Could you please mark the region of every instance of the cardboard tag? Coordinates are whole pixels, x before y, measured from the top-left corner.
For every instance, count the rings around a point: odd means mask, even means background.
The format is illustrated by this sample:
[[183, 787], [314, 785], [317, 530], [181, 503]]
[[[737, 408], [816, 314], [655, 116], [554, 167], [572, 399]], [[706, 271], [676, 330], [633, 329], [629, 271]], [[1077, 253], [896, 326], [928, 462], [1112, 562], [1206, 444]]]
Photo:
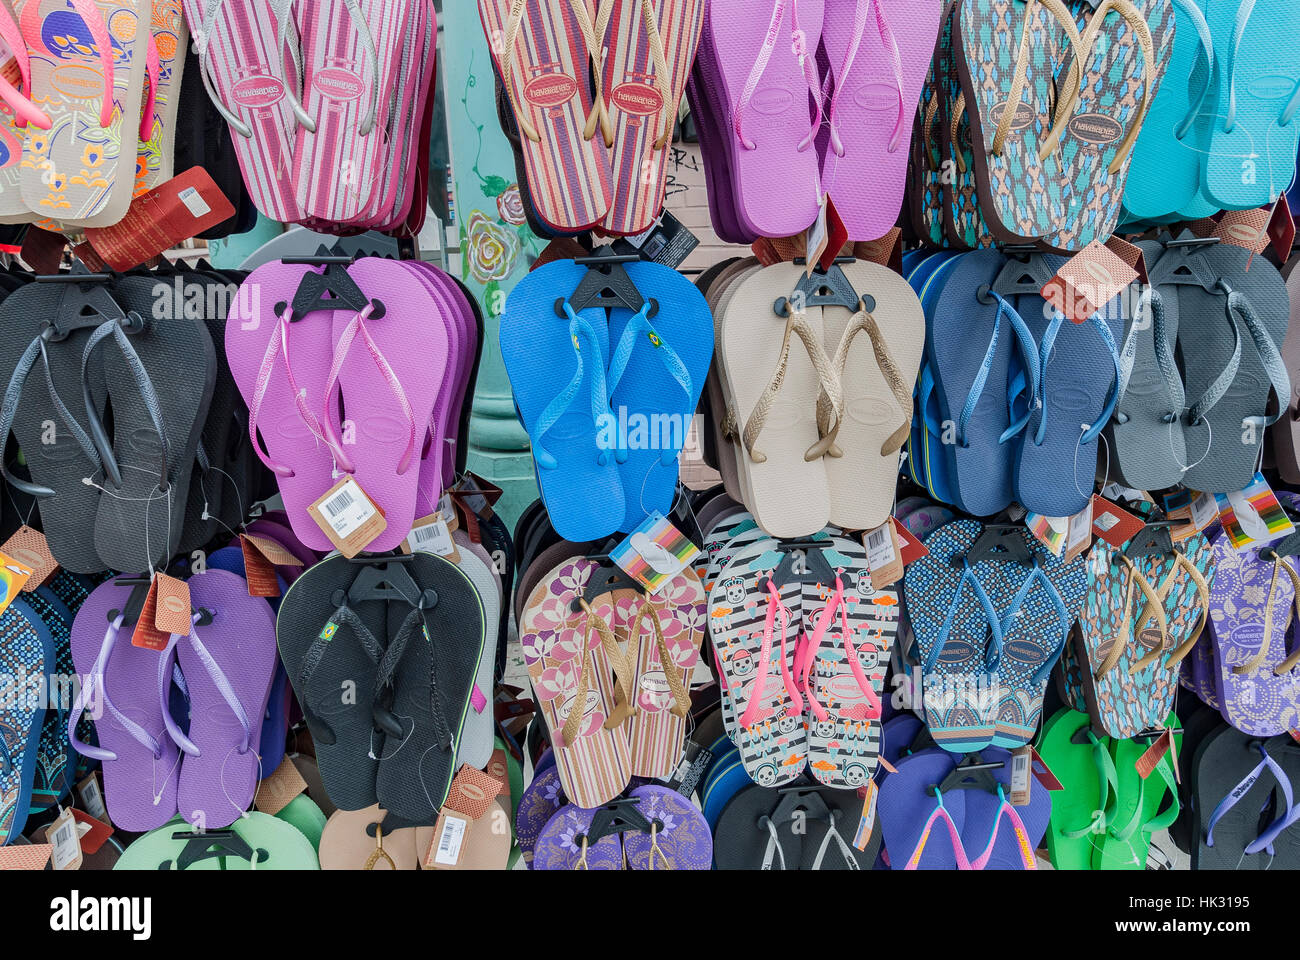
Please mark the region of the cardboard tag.
[[430, 852], [430, 858], [426, 860], [426, 866], [454, 867], [459, 864], [464, 841], [470, 822], [464, 818], [448, 813], [443, 813], [439, 817], [434, 839]]
[[816, 218], [808, 228], [805, 249], [805, 276], [811, 277], [815, 269], [820, 266], [821, 258], [828, 248], [828, 239], [829, 235], [827, 213], [829, 195], [823, 192], [820, 196]]
[[19, 594], [34, 572], [32, 568], [0, 551], [0, 581], [3, 585], [4, 590], [3, 595], [0, 599], [0, 614], [6, 609]]
[[1042, 289], [1041, 294], [1056, 310], [1075, 323], [1083, 323], [1093, 314], [1097, 313], [1138, 278], [1139, 272], [1099, 241], [1094, 241], [1064, 264]]
[[20, 870], [25, 871], [43, 871], [49, 862], [53, 851], [52, 844], [11, 845], [0, 847], [0, 871]]
[[1026, 516], [1024, 521], [1031, 534], [1051, 552], [1055, 557], [1061, 557], [1064, 549], [1070, 524], [1070, 518], [1060, 517], [1049, 517], [1030, 512]]
[[1084, 510], [1070, 518], [1066, 537], [1064, 558], [1067, 563], [1086, 551], [1091, 545], [1093, 518], [1093, 504], [1090, 500]]
[[173, 247], [177, 244], [233, 217], [236, 210], [203, 167], [195, 166], [133, 199], [125, 216], [116, 225], [100, 228], [85, 227], [86, 239], [107, 265], [118, 271], [126, 271]]
[[107, 812], [98, 778], [98, 773], [93, 771], [77, 784], [77, 792], [82, 808], [91, 816], [97, 820], [106, 823], [111, 823]]
[[1044, 788], [1050, 791], [1059, 791], [1064, 789], [1063, 785], [1043, 760], [1035, 748], [1031, 745], [1032, 762], [1031, 767], [1035, 777]]
[[[827, 197], [826, 224], [827, 236], [825, 249], [817, 259], [817, 265], [824, 271], [829, 269], [842, 252], [845, 245], [849, 238], [849, 232], [836, 208], [833, 197]], [[891, 233], [897, 234], [899, 229], [894, 227]]]
[[246, 535], [241, 534], [239, 539], [244, 561], [247, 591], [250, 596], [261, 597], [280, 597], [280, 588], [274, 566], [252, 543]]
[[881, 237], [875, 240], [858, 242], [853, 245], [853, 253], [856, 258], [892, 268], [894, 263], [898, 261], [898, 251], [900, 246], [901, 228], [895, 226]]
[[859, 792], [863, 797], [863, 807], [853, 840], [853, 846], [860, 851], [866, 851], [873, 833], [877, 810], [878, 788], [874, 780], [868, 780], [864, 788], [860, 788]]
[[503, 783], [485, 772], [464, 764], [456, 773], [436, 824], [433, 838], [425, 857], [424, 866], [433, 869], [454, 869], [460, 864], [467, 836], [476, 826], [480, 829], [491, 828], [483, 819], [494, 809], [496, 798], [502, 793]]
[[772, 266], [783, 262], [783, 258], [769, 239], [760, 237], [751, 244], [751, 251], [758, 260], [762, 266]]
[[73, 814], [70, 808], [63, 811], [54, 822], [45, 829], [46, 839], [52, 844], [52, 865], [54, 870], [77, 870], [82, 865], [83, 859], [76, 819]]
[[460, 554], [444, 516], [438, 512], [415, 521], [410, 532], [401, 545], [402, 552], [407, 554], [417, 551], [432, 553], [456, 563], [460, 563]]
[[1272, 211], [1268, 209], [1253, 208], [1245, 210], [1230, 210], [1224, 212], [1212, 234], [1222, 243], [1241, 247], [1251, 250], [1253, 255], [1261, 253], [1270, 245], [1268, 230]]
[[709, 750], [691, 739], [686, 739], [682, 757], [672, 774], [658, 781], [688, 798], [693, 795], [701, 777], [713, 756]]
[[244, 539], [275, 567], [287, 566], [297, 568], [303, 568], [303, 563], [281, 544], [271, 538], [254, 534], [240, 534]]
[[309, 514], [343, 556], [350, 559], [366, 548], [386, 527], [386, 520], [382, 511], [365, 492], [353, 476], [345, 475], [307, 508]]
[[1094, 495], [1092, 502], [1092, 511], [1093, 515], [1092, 530], [1098, 537], [1117, 549], [1121, 548], [1145, 526], [1144, 522], [1138, 517], [1099, 495]]
[[1261, 473], [1256, 473], [1250, 485], [1241, 491], [1215, 495], [1218, 514], [1233, 550], [1241, 551], [1258, 544], [1271, 542], [1293, 533], [1296, 528], [1281, 506], [1270, 486]]
[[902, 563], [905, 568], [914, 562], [928, 555], [930, 551], [920, 540], [913, 535], [906, 525], [891, 517], [898, 538]]
[[1137, 272], [1137, 283], [1147, 287], [1150, 283], [1148, 270], [1144, 254], [1141, 249], [1117, 236], [1113, 236], [1104, 243], [1106, 248], [1122, 260]]
[[94, 855], [101, 849], [103, 845], [114, 833], [113, 827], [106, 822], [98, 819], [83, 810], [76, 808], [69, 808], [76, 821], [81, 851], [87, 855]]
[[0, 552], [32, 571], [21, 588], [22, 592], [32, 592], [45, 583], [60, 566], [53, 557], [44, 534], [25, 524], [0, 546]]
[[873, 590], [882, 590], [901, 579], [904, 571], [896, 523], [892, 516], [885, 523], [863, 535], [863, 541], [867, 554], [867, 565], [870, 572]]
[[170, 633], [159, 630], [156, 625], [158, 584], [156, 575], [150, 582], [143, 607], [135, 625], [132, 636], [132, 645], [157, 652], [165, 650], [170, 640]]
[[274, 816], [281, 812], [293, 799], [307, 790], [307, 784], [290, 757], [286, 755], [278, 767], [267, 777], [258, 783], [253, 805], [261, 812]]
[[1176, 753], [1176, 744], [1172, 730], [1166, 728], [1151, 744], [1135, 762], [1135, 768], [1141, 778], [1145, 781], [1149, 777], [1166, 753], [1172, 752], [1171, 760], [1174, 770], [1176, 782], [1181, 782]]
[[1272, 243], [1273, 249], [1281, 264], [1286, 265], [1292, 252], [1296, 234], [1296, 224], [1289, 206], [1287, 194], [1283, 191], [1274, 205], [1268, 229], [1268, 235]]
[[690, 566], [699, 554], [699, 549], [663, 515], [656, 512], [647, 517], [644, 521], [610, 552], [610, 559], [651, 594], [657, 594], [668, 582]]
[[1032, 787], [1031, 772], [1032, 760], [1031, 748], [1027, 744], [1013, 751], [1011, 759], [1012, 765], [1010, 783], [1010, 802], [1012, 806], [1025, 806], [1029, 804], [1032, 793]]
[[52, 275], [58, 273], [62, 264], [63, 255], [67, 245], [67, 239], [62, 234], [46, 230], [33, 224], [28, 226], [24, 237], [20, 255], [23, 261], [29, 265], [37, 275]]
[[612, 245], [616, 253], [625, 255], [636, 254], [643, 259], [676, 269], [700, 243], [699, 239], [669, 211], [664, 210], [655, 224], [640, 234], [617, 238]]
[[188, 636], [192, 626], [192, 610], [189, 583], [160, 572], [155, 575], [152, 589], [156, 588], [156, 597], [154, 623], [158, 631], [167, 634], [179, 634]]

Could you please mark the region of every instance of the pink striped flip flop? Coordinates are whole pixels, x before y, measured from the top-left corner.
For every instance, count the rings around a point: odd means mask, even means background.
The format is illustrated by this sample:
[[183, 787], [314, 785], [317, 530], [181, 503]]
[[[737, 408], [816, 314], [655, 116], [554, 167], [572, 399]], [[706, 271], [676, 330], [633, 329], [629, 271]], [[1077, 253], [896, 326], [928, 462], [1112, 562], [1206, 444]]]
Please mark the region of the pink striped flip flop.
[[940, 24], [941, 0], [845, 0], [828, 3], [821, 38], [834, 75], [828, 107], [829, 142], [821, 168], [822, 188], [829, 193], [852, 241], [869, 241], [883, 236], [897, 222], [907, 178], [908, 156], [916, 104], [933, 55]]
[[479, 10], [496, 68], [518, 124], [530, 191], [536, 212], [543, 222], [559, 232], [582, 231], [600, 222], [609, 210], [613, 189], [609, 155], [603, 141], [597, 138], [597, 127], [606, 120], [603, 98], [593, 98], [588, 82], [589, 62], [598, 49], [587, 0], [479, 0]]
[[341, 224], [364, 221], [371, 201], [390, 173], [384, 168], [387, 155], [384, 140], [394, 93], [402, 65], [402, 29], [411, 0], [319, 0], [309, 4], [299, 4], [295, 14], [300, 36], [304, 76], [301, 102], [293, 109], [302, 111], [293, 149], [292, 175], [296, 199], [302, 215]]
[[[294, 134], [297, 124], [288, 92], [300, 90], [298, 39], [289, 16], [279, 24], [271, 0], [184, 0], [185, 16], [197, 47], [202, 80], [211, 100], [230, 127], [231, 137], [245, 185], [255, 206], [270, 219], [292, 223], [301, 217], [291, 178]], [[286, 31], [283, 50], [278, 42], [282, 25]]]
[[383, 231], [396, 230], [408, 220], [418, 189], [419, 164], [415, 160], [427, 147], [427, 136], [422, 143], [423, 122], [433, 95], [436, 37], [436, 17], [431, 0], [420, 0], [411, 5], [410, 21], [403, 34], [406, 44], [396, 97], [398, 113], [391, 123], [387, 138], [390, 160], [386, 167], [391, 180], [392, 196], [379, 211], [380, 223], [374, 228]]
[[309, 267], [272, 261], [251, 272], [234, 300], [226, 328], [225, 348], [231, 372], [249, 409], [249, 432], [255, 452], [265, 465], [275, 473], [294, 534], [309, 549], [327, 552], [334, 546], [308, 514], [306, 508], [331, 487], [334, 462], [316, 414], [322, 407], [334, 344], [334, 311], [321, 311], [295, 318], [287, 308]]
[[[333, 313], [333, 353], [320, 406], [322, 427], [341, 471], [351, 475], [385, 515], [387, 526], [366, 549], [377, 553], [396, 548], [406, 537], [416, 518], [422, 444], [438, 398], [452, 371], [446, 319], [439, 304], [420, 277], [398, 261], [364, 257], [347, 268], [348, 273], [371, 302], [363, 311], [338, 310]], [[338, 407], [336, 389], [342, 396], [343, 416], [353, 429], [340, 435], [330, 413]]]
[[705, 7], [704, 0], [600, 0], [594, 34], [604, 47], [601, 83], [612, 130], [606, 134], [616, 192], [601, 226], [606, 233], [625, 235], [641, 233], [653, 224], [663, 206], [669, 151], [677, 113], [701, 34]]

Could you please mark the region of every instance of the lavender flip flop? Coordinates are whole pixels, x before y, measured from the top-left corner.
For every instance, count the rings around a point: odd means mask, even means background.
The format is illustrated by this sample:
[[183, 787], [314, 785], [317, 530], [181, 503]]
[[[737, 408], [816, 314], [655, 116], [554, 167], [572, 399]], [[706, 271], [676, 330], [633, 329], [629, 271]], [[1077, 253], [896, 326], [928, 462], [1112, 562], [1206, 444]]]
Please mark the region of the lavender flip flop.
[[713, 844], [708, 825], [699, 809], [686, 797], [674, 790], [665, 787], [646, 785], [633, 789], [628, 796], [638, 799], [638, 812], [655, 827], [652, 833], [628, 832], [623, 835], [623, 850], [629, 870], [707, 870], [711, 869]]
[[[131, 627], [124, 625], [121, 611], [125, 608], [132, 589], [110, 579], [93, 590], [76, 615], [71, 634], [72, 657], [82, 683], [67, 724], [72, 745], [79, 754], [102, 762], [105, 803], [114, 826], [129, 832], [145, 832], [166, 824], [176, 813], [180, 754], [165, 730], [158, 690], [159, 653], [131, 644]], [[93, 718], [99, 746], [88, 745], [77, 736], [77, 725], [84, 711]]]
[[516, 841], [526, 866], [531, 870], [537, 842], [547, 824], [560, 808], [567, 804], [557, 768], [552, 764], [539, 768], [520, 798], [515, 818]]
[[618, 834], [611, 834], [592, 842], [588, 839], [593, 827], [593, 821], [602, 808], [589, 810], [567, 804], [552, 816], [538, 838], [533, 853], [532, 870], [624, 870], [622, 843]]
[[[211, 569], [189, 581], [193, 607], [211, 612], [211, 624], [195, 623], [188, 637], [174, 634], [155, 672], [159, 684], [162, 714], [170, 736], [183, 752], [177, 795], [178, 809], [187, 821], [203, 828], [224, 827], [236, 821], [250, 806], [262, 772], [259, 755], [261, 730], [276, 666], [275, 616], [264, 598], [248, 596], [246, 580], [225, 570]], [[167, 712], [166, 689], [170, 684], [173, 657], [180, 664], [190, 702], [189, 734], [182, 732]]]

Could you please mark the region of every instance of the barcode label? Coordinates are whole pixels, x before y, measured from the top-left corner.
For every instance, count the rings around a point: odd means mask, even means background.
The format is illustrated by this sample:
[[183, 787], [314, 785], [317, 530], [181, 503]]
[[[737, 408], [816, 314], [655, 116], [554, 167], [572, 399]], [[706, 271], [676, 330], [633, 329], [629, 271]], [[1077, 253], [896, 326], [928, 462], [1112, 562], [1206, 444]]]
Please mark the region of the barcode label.
[[1030, 781], [1031, 757], [1028, 749], [1022, 748], [1012, 754], [1012, 766], [1010, 784], [1010, 801], [1013, 806], [1023, 806], [1029, 803], [1031, 787]]
[[869, 549], [876, 550], [882, 549], [885, 545], [887, 541], [886, 531], [882, 528], [879, 528], [868, 536], [868, 543]]
[[449, 556], [456, 552], [455, 544], [449, 531], [445, 520], [440, 517], [424, 525], [413, 527], [408, 538], [412, 550], [430, 552], [440, 556]]
[[466, 820], [444, 814], [442, 821], [442, 827], [435, 854], [435, 862], [445, 866], [454, 866], [459, 862], [461, 849], [468, 824]]
[[194, 218], [200, 218], [211, 212], [211, 208], [196, 188], [188, 187], [181, 191], [178, 197]]
[[354, 479], [349, 477], [340, 488], [320, 504], [320, 514], [339, 539], [346, 540], [376, 515], [377, 510]]
[[61, 870], [73, 868], [79, 865], [81, 857], [81, 851], [77, 828], [77, 823], [70, 809], [65, 809], [58, 820], [53, 825], [53, 833], [47, 834], [53, 846], [51, 858], [54, 870]]
[[866, 535], [868, 569], [874, 571], [882, 571], [895, 560], [895, 555], [891, 525], [887, 522]]
[[330, 518], [338, 517], [345, 509], [354, 503], [354, 498], [349, 490], [344, 489], [324, 504], [323, 509], [329, 514]]

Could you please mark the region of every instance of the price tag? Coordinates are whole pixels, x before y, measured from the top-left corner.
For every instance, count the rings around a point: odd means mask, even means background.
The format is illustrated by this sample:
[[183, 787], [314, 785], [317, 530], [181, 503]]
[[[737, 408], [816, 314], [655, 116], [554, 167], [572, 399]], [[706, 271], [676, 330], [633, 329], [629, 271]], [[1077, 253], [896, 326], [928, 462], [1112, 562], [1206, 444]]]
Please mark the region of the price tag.
[[384, 515], [353, 477], [345, 476], [308, 507], [308, 512], [339, 551], [347, 558], [355, 557], [387, 527]]
[[404, 553], [411, 553], [417, 551], [432, 553], [456, 563], [460, 562], [459, 552], [444, 515], [440, 512], [435, 513], [416, 521], [401, 548]]

